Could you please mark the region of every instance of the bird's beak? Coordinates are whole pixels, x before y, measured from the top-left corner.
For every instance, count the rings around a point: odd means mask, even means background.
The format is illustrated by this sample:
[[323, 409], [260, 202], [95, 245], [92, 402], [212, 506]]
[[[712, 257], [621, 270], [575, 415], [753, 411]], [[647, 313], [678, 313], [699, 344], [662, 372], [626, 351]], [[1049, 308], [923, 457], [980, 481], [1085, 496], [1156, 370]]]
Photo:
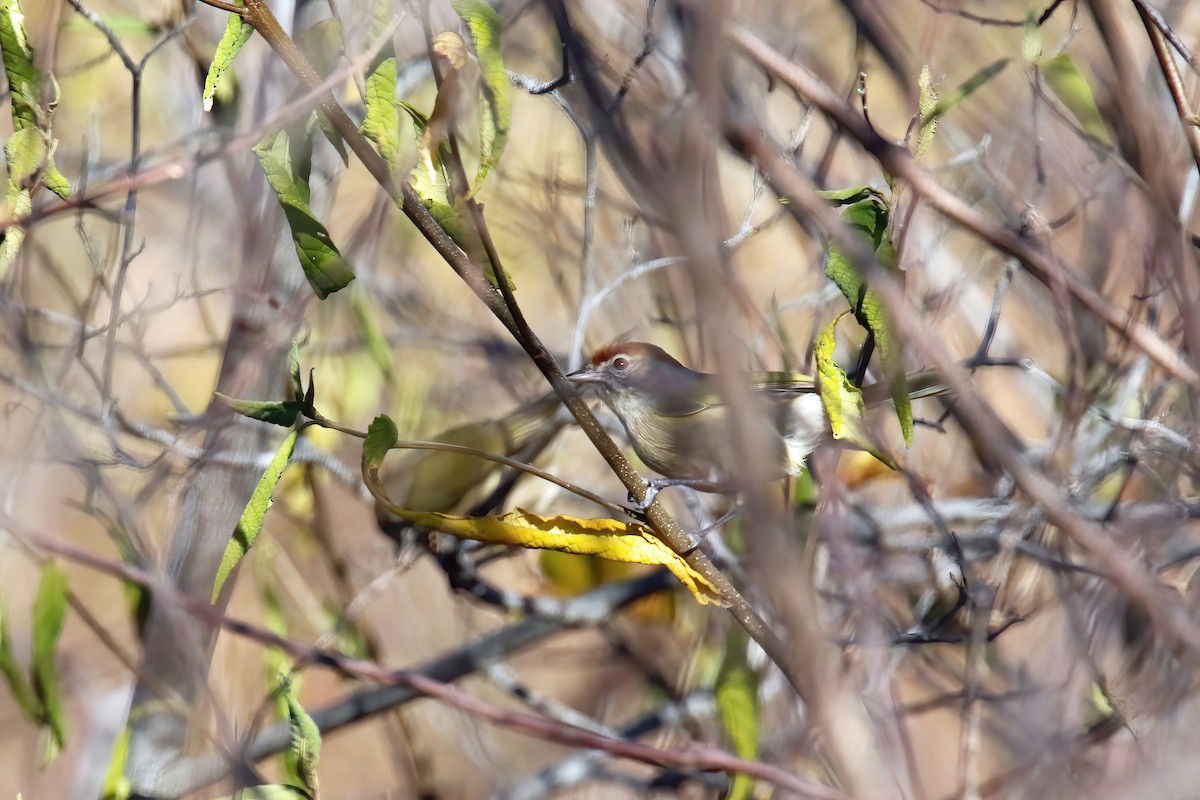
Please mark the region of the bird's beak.
[[603, 382], [604, 378], [601, 372], [590, 367], [586, 367], [571, 373], [566, 376], [569, 380], [579, 385], [583, 385]]

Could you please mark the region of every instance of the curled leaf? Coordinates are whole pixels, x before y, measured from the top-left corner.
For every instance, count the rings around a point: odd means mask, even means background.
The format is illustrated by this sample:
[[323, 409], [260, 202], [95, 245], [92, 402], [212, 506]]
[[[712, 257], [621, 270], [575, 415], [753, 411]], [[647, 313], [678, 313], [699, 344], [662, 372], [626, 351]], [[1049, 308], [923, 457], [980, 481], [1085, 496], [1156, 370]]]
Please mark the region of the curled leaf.
[[392, 56], [381, 60], [366, 76], [364, 101], [366, 113], [359, 132], [376, 144], [380, 154], [390, 167], [395, 168], [400, 149], [396, 58]]
[[[907, 384], [898, 351], [892, 338], [882, 303], [876, 293], [872, 292], [849, 260], [835, 244], [830, 243], [825, 274], [841, 289], [859, 323], [872, 334], [891, 383], [893, 400], [906, 445], [911, 445], [913, 430], [913, 414]], [[859, 232], [869, 241], [883, 267], [895, 267], [896, 254], [888, 235], [890, 213], [881, 196], [872, 190], [853, 190], [854, 194], [841, 201], [845, 205], [842, 214], [846, 223]]]
[[863, 444], [862, 423], [865, 405], [861, 390], [854, 386], [834, 359], [836, 340], [835, 332], [837, 323], [849, 312], [843, 312], [821, 331], [814, 344], [813, 350], [821, 399], [826, 411], [834, 438]]
[[319, 784], [317, 770], [319, 763], [322, 740], [319, 728], [300, 702], [293, 688], [290, 685], [285, 695], [291, 739], [290, 751], [295, 760], [297, 776], [314, 798], [319, 795]]
[[229, 397], [219, 392], [213, 392], [216, 398], [239, 414], [254, 419], [285, 427], [294, 425], [302, 405], [299, 401], [261, 401], [243, 400]]
[[585, 519], [568, 516], [543, 517], [520, 509], [498, 516], [470, 517], [402, 509], [377, 494], [376, 498], [387, 504], [387, 510], [411, 524], [475, 541], [596, 556], [614, 561], [664, 566], [703, 604], [722, 604], [722, 599], [715, 587], [643, 525], [604, 518]]
[[354, 273], [333, 242], [325, 226], [318, 220], [308, 204], [309, 191], [306, 179], [293, 168], [288, 136], [282, 129], [264, 138], [253, 149], [282, 208], [290, 228], [298, 257], [306, 277], [317, 296], [322, 299], [348, 285], [354, 278]]

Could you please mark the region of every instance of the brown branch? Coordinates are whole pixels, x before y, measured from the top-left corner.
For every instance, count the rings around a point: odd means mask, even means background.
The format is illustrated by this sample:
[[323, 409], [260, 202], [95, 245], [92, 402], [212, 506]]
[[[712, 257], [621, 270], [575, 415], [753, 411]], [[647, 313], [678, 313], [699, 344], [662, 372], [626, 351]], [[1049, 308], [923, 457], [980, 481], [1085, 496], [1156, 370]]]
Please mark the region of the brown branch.
[[1191, 106], [1179, 71], [1163, 34], [1143, 3], [1135, 2], [1136, 8], [1145, 27], [1159, 65], [1180, 119], [1185, 137], [1187, 141], [1195, 163], [1200, 169], [1200, 133], [1195, 112]]
[[247, 15], [247, 8], [240, 6], [220, 0], [196, 0], [200, 3], [244, 17]]
[[[375, 663], [347, 656], [338, 651], [309, 646], [276, 634], [260, 626], [224, 615], [210, 604], [182, 592], [167, 581], [145, 569], [105, 558], [52, 535], [23, 532], [17, 534], [35, 549], [61, 557], [94, 570], [151, 589], [157, 602], [170, 602], [202, 622], [266, 646], [277, 648], [295, 659], [338, 672], [345, 676], [391, 686], [409, 687], [419, 693], [528, 736], [556, 743], [602, 750], [613, 755], [658, 766], [681, 769], [716, 770], [746, 774], [806, 796], [833, 799], [845, 797], [840, 792], [771, 765], [741, 759], [715, 747], [695, 743], [681, 750], [667, 750], [638, 742], [618, 740], [531, 714], [503, 709], [418, 670], [384, 668]], [[12, 531], [21, 528], [14, 520], [3, 521]]]
[[781, 146], [768, 140], [746, 120], [731, 120], [728, 135], [733, 146], [758, 165], [776, 192], [790, 201], [785, 207], [801, 225], [816, 222], [846, 254], [884, 300], [898, 335], [921, 360], [937, 369], [955, 397], [954, 415], [976, 444], [977, 450], [995, 460], [1010, 474], [1019, 488], [1044, 511], [1046, 518], [1097, 560], [1109, 579], [1135, 604], [1143, 609], [1165, 639], [1178, 646], [1195, 663], [1200, 663], [1200, 629], [1190, 620], [1177, 599], [1141, 565], [1136, 557], [1117, 544], [1117, 538], [1098, 524], [1081, 516], [1059, 489], [1060, 483], [1033, 466], [1014, 435], [975, 389], [966, 370], [956, 364], [944, 343], [932, 335], [897, 280], [879, 265], [873, 253], [817, 193], [818, 187], [801, 171], [783, 162]]
[[1034, 277], [1050, 286], [1059, 272], [1068, 291], [1109, 326], [1137, 346], [1172, 375], [1192, 387], [1200, 387], [1200, 373], [1157, 333], [1107, 300], [1072, 265], [1050, 257], [1040, 245], [993, 221], [942, 186], [912, 158], [908, 151], [884, 139], [868, 127], [847, 102], [807, 68], [791, 61], [743, 26], [731, 23], [726, 30], [728, 36], [746, 56], [800, 94], [805, 100], [818, 108], [849, 134], [892, 175], [903, 180], [919, 195], [942, 214], [1001, 250], [1017, 258]]

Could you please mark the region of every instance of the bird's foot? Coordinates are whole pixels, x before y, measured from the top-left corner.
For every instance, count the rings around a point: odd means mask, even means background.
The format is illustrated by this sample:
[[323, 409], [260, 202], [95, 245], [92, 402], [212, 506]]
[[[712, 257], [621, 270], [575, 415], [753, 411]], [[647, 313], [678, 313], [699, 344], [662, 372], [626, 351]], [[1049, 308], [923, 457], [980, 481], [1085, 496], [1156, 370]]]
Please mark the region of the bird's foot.
[[718, 529], [737, 516], [742, 512], [743, 506], [739, 504], [733, 507], [716, 520], [698, 531], [688, 533], [688, 548], [682, 554], [687, 555], [699, 547], [711, 532]]
[[639, 502], [631, 491], [628, 496], [629, 502], [634, 504], [638, 511], [645, 512], [653, 503], [660, 492], [664, 489], [679, 486], [685, 486], [704, 489], [712, 485], [711, 481], [696, 479], [679, 479], [661, 478], [646, 480], [645, 482], [647, 489], [644, 498]]

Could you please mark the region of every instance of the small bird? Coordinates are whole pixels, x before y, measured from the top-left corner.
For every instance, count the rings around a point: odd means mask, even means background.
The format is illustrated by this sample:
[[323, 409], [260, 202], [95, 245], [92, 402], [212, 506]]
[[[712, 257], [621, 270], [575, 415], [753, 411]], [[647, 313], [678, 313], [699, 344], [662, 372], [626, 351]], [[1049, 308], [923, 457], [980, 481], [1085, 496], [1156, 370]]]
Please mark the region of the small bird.
[[[617, 342], [597, 349], [587, 366], [567, 376], [578, 385], [597, 387], [601, 398], [621, 422], [634, 451], [647, 466], [669, 480], [652, 482], [652, 489], [685, 484], [702, 491], [725, 493], [733, 491], [738, 467], [735, 448], [731, 447], [726, 407], [718, 394], [718, 376], [689, 369], [657, 346], [641, 342]], [[800, 474], [810, 453], [821, 443], [833, 440], [830, 424], [814, 379], [793, 373], [770, 372], [753, 375], [752, 386], [764, 405], [761, 418], [774, 451], [769, 456], [774, 478]], [[867, 404], [887, 403], [889, 388], [876, 383], [865, 390]], [[913, 397], [941, 392], [941, 387], [931, 385], [915, 388]]]
[[[492, 475], [503, 468], [497, 463], [462, 453], [434, 450], [409, 450], [401, 457], [385, 463], [382, 478], [389, 496], [403, 508], [419, 511], [450, 512], [460, 510], [477, 500]], [[566, 417], [559, 413], [561, 406], [557, 393], [549, 393], [521, 406], [501, 417], [468, 423], [443, 431], [432, 438], [438, 442], [469, 447], [485, 452], [514, 457], [533, 458], [532, 450], [540, 450], [549, 444], [565, 424]], [[408, 526], [378, 502], [376, 508], [377, 521], [385, 534], [397, 540]]]

